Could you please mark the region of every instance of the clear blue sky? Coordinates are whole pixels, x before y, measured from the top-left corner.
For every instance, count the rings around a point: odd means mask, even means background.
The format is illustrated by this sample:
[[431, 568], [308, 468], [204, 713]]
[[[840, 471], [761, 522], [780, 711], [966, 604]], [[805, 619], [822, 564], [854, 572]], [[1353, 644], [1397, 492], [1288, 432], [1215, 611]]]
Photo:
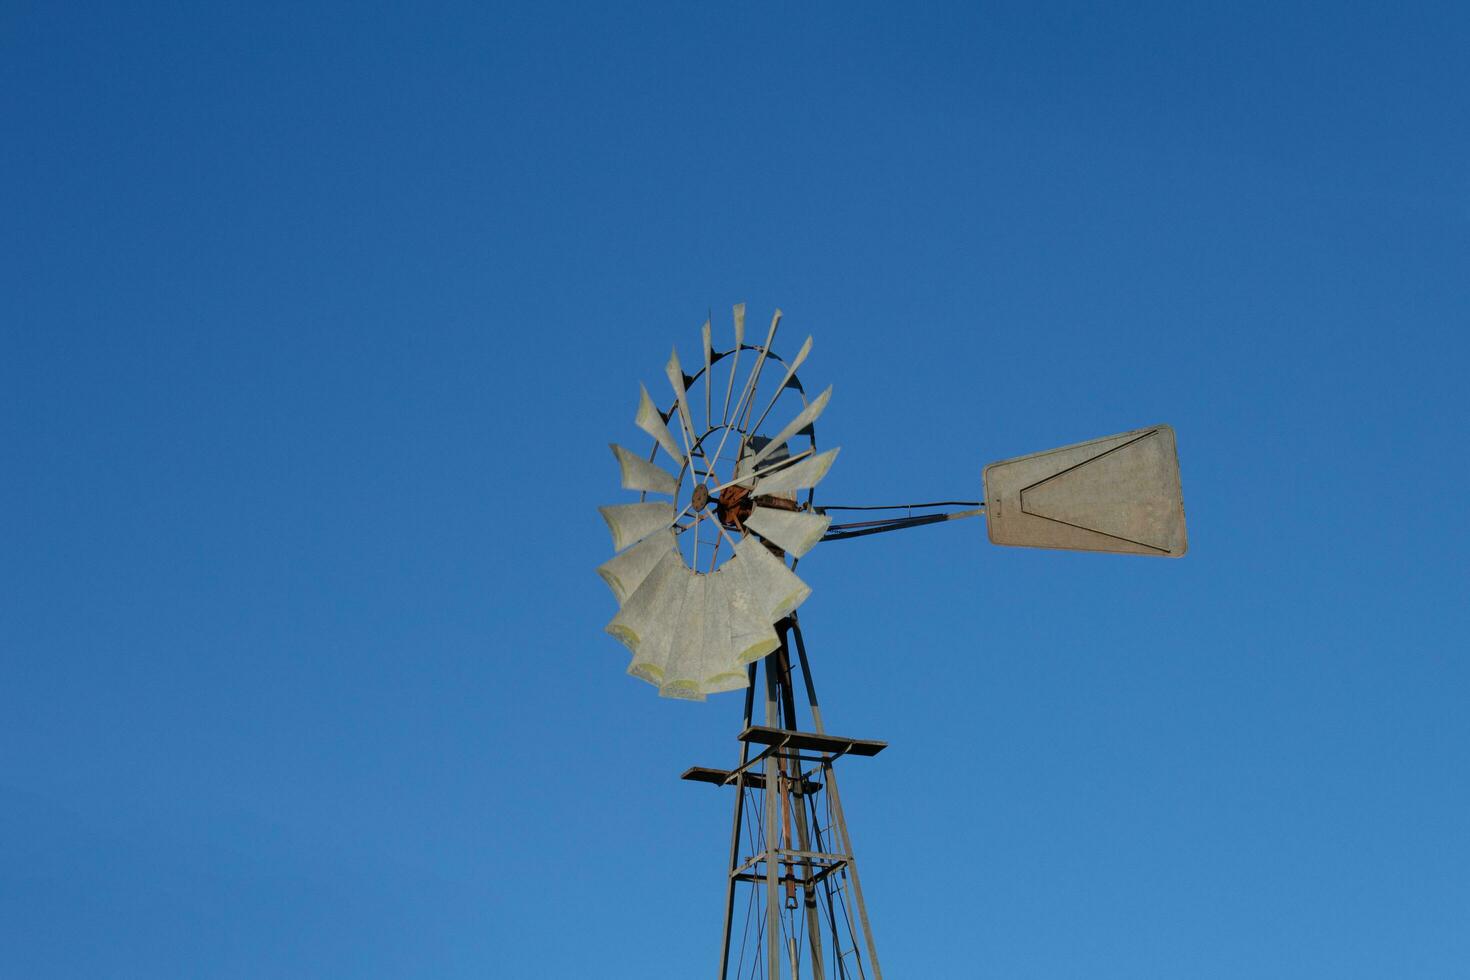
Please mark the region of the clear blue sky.
[[1178, 429], [1192, 551], [1180, 562], [993, 548], [979, 521], [818, 547], [801, 567], [815, 593], [802, 610], [831, 729], [892, 742], [881, 758], [847, 765], [844, 791], [885, 967], [892, 978], [1461, 978], [1470, 970], [1470, 735], [1465, 490], [1470, 294], [1470, 18], [1462, 4], [525, 5], [10, 4], [0, 19], [0, 978], [678, 978], [710, 975], [718, 947], [729, 799], [676, 774], [734, 759], [740, 698], [671, 703], [624, 675], [625, 651], [601, 631], [615, 604], [592, 570], [611, 550], [595, 506], [621, 500], [608, 441], [632, 443], [638, 381], [656, 385], [671, 342], [692, 360], [706, 310], [784, 308], [788, 345], [815, 334], [807, 382], [836, 387], [821, 436], [845, 449], [821, 497], [858, 502], [976, 495], [984, 462], [1160, 421]]

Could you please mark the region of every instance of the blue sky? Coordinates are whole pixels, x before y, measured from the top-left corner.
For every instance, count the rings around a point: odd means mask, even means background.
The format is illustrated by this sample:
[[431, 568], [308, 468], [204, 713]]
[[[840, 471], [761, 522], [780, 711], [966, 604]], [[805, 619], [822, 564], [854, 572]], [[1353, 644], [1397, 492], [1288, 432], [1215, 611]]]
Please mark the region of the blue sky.
[[896, 977], [1463, 977], [1470, 959], [1470, 796], [1464, 481], [1470, 238], [1470, 19], [1459, 4], [524, 5], [9, 5], [0, 9], [0, 754], [0, 976], [21, 978], [668, 977], [707, 976], [717, 954], [729, 800], [676, 774], [736, 757], [739, 697], [675, 704], [624, 675], [625, 651], [601, 631], [615, 604], [591, 570], [611, 552], [596, 505], [622, 500], [607, 442], [633, 443], [637, 382], [656, 386], [671, 342], [693, 360], [706, 311], [784, 309], [787, 348], [814, 334], [807, 384], [836, 386], [821, 437], [844, 452], [818, 497], [830, 503], [973, 497], [985, 462], [1161, 421], [1177, 428], [1192, 549], [1180, 562], [992, 548], [979, 521], [819, 546], [801, 566], [815, 593], [801, 610], [830, 729], [891, 742], [884, 756], [847, 765], [843, 789], [886, 973]]

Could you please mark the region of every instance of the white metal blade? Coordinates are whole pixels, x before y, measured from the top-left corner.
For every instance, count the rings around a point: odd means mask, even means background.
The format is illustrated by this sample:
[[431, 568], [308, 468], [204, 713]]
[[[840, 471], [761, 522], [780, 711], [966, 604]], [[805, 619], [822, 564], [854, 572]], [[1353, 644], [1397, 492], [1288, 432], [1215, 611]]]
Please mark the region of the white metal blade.
[[781, 395], [809, 354], [813, 344], [813, 338], [809, 335], [796, 356], [788, 366], [784, 375], [767, 406], [755, 423], [750, 427], [749, 431], [758, 432], [763, 422], [775, 406]]
[[804, 555], [821, 539], [831, 522], [830, 516], [781, 509], [756, 506], [744, 521], [745, 526], [789, 553], [797, 557]]
[[722, 410], [722, 424], [728, 423], [730, 400], [738, 365], [740, 352], [743, 342], [745, 311], [745, 304], [741, 303], [733, 307], [734, 332], [735, 340], [725, 398]]
[[660, 696], [692, 700], [703, 700], [702, 671], [699, 662], [699, 646], [704, 637], [704, 625], [707, 601], [706, 590], [708, 577], [694, 573], [687, 582], [685, 600], [676, 619], [667, 659], [661, 666], [662, 674], [659, 690]]
[[770, 494], [795, 491], [814, 487], [822, 480], [830, 469], [840, 449], [833, 449], [770, 472], [768, 476], [758, 477], [752, 491], [756, 494]]
[[674, 551], [676, 544], [672, 529], [667, 529], [662, 532], [650, 535], [642, 541], [599, 566], [597, 572], [611, 589], [621, 606], [643, 582], [665, 554]]
[[616, 444], [609, 444], [618, 462], [620, 468], [622, 488], [674, 495], [677, 490], [676, 478], [660, 467], [636, 455], [630, 451]]
[[769, 622], [777, 622], [796, 608], [810, 595], [811, 589], [780, 560], [775, 557], [758, 538], [748, 536], [735, 544], [737, 553], [748, 560], [745, 567], [755, 600]]
[[792, 437], [813, 423], [822, 413], [830, 399], [832, 388], [830, 384], [825, 391], [810, 403], [776, 436], [751, 459], [752, 466], [759, 464], [763, 459], [785, 443]]
[[[773, 316], [769, 332], [764, 346], [760, 348], [755, 365], [737, 401], [733, 417], [738, 422], [743, 412], [748, 421], [751, 404], [754, 399], [760, 373], [783, 314], [778, 308]], [[741, 426], [737, 424], [731, 424], [723, 432], [713, 456], [708, 457], [711, 467], [718, 461], [730, 434]], [[742, 450], [743, 446], [736, 446], [737, 454]]]
[[664, 555], [624, 604], [622, 609], [604, 629], [626, 645], [633, 655], [628, 672], [655, 685], [661, 684], [663, 667], [686, 595], [689, 578], [692, 574], [676, 551], [671, 550]]
[[684, 380], [684, 374], [675, 348], [665, 366], [665, 373], [676, 396], [677, 404], [677, 414], [679, 418], [684, 441], [686, 458], [695, 439], [691, 414], [687, 400], [687, 390]]
[[733, 579], [722, 568], [706, 576], [706, 604], [704, 622], [703, 639], [699, 649], [701, 684], [702, 691], [707, 694], [747, 686], [746, 672], [738, 661], [733, 645], [730, 608]]
[[682, 465], [685, 457], [674, 440], [661, 415], [644, 387], [640, 385], [640, 404], [635, 420], [636, 425], [655, 440], [673, 459]]
[[675, 519], [675, 510], [672, 504], [657, 502], [643, 502], [599, 507], [599, 511], [608, 525], [613, 537], [615, 551], [619, 552], [655, 532], [668, 527]]
[[759, 378], [764, 364], [769, 354], [776, 333], [783, 315], [781, 309], [776, 309], [773, 314], [767, 337], [759, 352], [746, 385], [737, 404], [735, 418], [740, 419], [743, 411], [744, 419], [748, 421], [758, 389]]
[[767, 655], [779, 647], [779, 639], [773, 628], [773, 621], [767, 614], [763, 600], [764, 590], [747, 574], [748, 560], [738, 554], [726, 563], [716, 574], [725, 574], [730, 580], [728, 591], [732, 649], [737, 663], [747, 664]]

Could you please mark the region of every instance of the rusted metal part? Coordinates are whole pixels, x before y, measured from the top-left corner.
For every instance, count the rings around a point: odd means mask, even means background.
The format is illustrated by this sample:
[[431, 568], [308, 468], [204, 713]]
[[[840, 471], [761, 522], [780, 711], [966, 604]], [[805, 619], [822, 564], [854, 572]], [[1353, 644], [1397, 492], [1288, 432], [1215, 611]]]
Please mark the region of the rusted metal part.
[[724, 526], [744, 532], [743, 519], [748, 517], [754, 505], [747, 488], [737, 485], [732, 485], [721, 491], [718, 500], [716, 517]]
[[[784, 849], [789, 850], [793, 848], [792, 835], [791, 778], [788, 767], [788, 759], [782, 756], [779, 761], [780, 776], [779, 781], [780, 802], [782, 815], [782, 836]], [[785, 883], [785, 904], [788, 909], [798, 908], [796, 893], [795, 867], [789, 863], [785, 863], [788, 873]]]

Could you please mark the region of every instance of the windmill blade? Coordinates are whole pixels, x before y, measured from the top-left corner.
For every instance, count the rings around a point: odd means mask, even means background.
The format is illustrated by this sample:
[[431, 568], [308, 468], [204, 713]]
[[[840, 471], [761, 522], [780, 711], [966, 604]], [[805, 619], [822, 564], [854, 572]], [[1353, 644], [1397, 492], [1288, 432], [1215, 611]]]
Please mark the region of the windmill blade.
[[660, 696], [689, 700], [704, 700], [699, 667], [699, 644], [703, 638], [707, 598], [706, 593], [708, 577], [694, 574], [688, 579], [684, 601], [676, 620], [666, 660], [661, 664]]
[[731, 580], [729, 609], [732, 648], [736, 662], [743, 665], [760, 659], [779, 647], [779, 639], [761, 599], [762, 592], [747, 573], [748, 561], [738, 553], [715, 574], [726, 574]]
[[775, 309], [767, 337], [758, 354], [750, 376], [738, 402], [735, 413], [736, 419], [742, 415], [742, 406], [746, 421], [748, 421], [758, 387], [759, 378], [764, 364], [769, 355], [778, 328], [783, 315], [781, 309]]
[[[688, 456], [690, 447], [694, 444], [694, 436], [692, 418], [687, 400], [687, 392], [686, 379], [677, 355], [677, 350], [673, 349], [665, 368], [665, 373], [675, 393], [677, 402], [677, 411], [685, 444], [685, 455]], [[692, 458], [689, 459], [692, 467]]]
[[677, 491], [677, 482], [674, 476], [655, 464], [641, 458], [630, 451], [616, 444], [609, 444], [620, 467], [622, 488], [674, 495]]
[[793, 456], [783, 457], [775, 461], [769, 466], [760, 470], [752, 470], [749, 456], [740, 459], [736, 464], [734, 478], [716, 487], [710, 488], [709, 493], [713, 496], [735, 484], [750, 484], [764, 476], [776, 474], [789, 464], [811, 455], [813, 451], [809, 449]]
[[701, 689], [705, 694], [747, 686], [746, 672], [738, 661], [733, 645], [730, 610], [733, 579], [721, 569], [704, 577], [706, 584], [706, 601], [702, 641], [699, 646]]
[[640, 384], [640, 405], [634, 422], [638, 427], [653, 438], [673, 459], [683, 465], [686, 457], [679, 449], [665, 423], [661, 414], [652, 401], [645, 387]]
[[693, 572], [687, 568], [677, 553], [671, 550], [665, 554], [604, 629], [625, 645], [634, 654], [627, 672], [655, 685], [661, 684], [663, 668]]
[[675, 507], [671, 504], [656, 501], [598, 507], [599, 511], [608, 525], [613, 537], [615, 551], [619, 552], [657, 531], [669, 527], [675, 517]]
[[761, 541], [752, 537], [746, 537], [736, 543], [736, 553], [747, 559], [746, 570], [758, 608], [769, 622], [776, 622], [788, 615], [810, 595], [810, 588], [767, 549]]
[[[761, 370], [769, 351], [782, 316], [782, 311], [777, 309], [774, 313], [766, 341], [759, 351], [755, 365], [736, 403], [734, 416], [737, 420], [743, 411], [748, 419], [751, 400], [753, 401]], [[712, 463], [718, 461], [730, 434], [738, 426], [730, 426], [724, 430], [713, 456], [708, 458]]]
[[793, 436], [812, 424], [822, 413], [830, 399], [833, 387], [829, 385], [827, 389], [809, 404], [776, 436], [751, 458], [752, 468], [777, 448], [783, 445]]
[[821, 539], [831, 521], [830, 516], [756, 506], [744, 521], [744, 525], [796, 557], [802, 556]]
[[729, 417], [730, 398], [733, 391], [733, 385], [738, 366], [739, 356], [743, 343], [745, 312], [745, 304], [741, 303], [733, 306], [734, 334], [735, 340], [730, 370], [722, 413], [722, 425], [728, 423]]
[[613, 592], [620, 606], [624, 604], [666, 554], [673, 552], [677, 546], [672, 529], [666, 529], [661, 533], [652, 534], [642, 541], [599, 566], [596, 571]]
[[839, 451], [839, 447], [772, 471], [766, 476], [758, 477], [753, 486], [753, 493], [758, 495], [790, 492], [815, 487], [825, 476], [830, 469]]
[[796, 356], [788, 366], [786, 372], [767, 406], [755, 423], [749, 427], [749, 431], [758, 432], [762, 424], [779, 399], [781, 394], [792, 381], [796, 372], [804, 362], [811, 350], [813, 343], [813, 338], [809, 335]]

